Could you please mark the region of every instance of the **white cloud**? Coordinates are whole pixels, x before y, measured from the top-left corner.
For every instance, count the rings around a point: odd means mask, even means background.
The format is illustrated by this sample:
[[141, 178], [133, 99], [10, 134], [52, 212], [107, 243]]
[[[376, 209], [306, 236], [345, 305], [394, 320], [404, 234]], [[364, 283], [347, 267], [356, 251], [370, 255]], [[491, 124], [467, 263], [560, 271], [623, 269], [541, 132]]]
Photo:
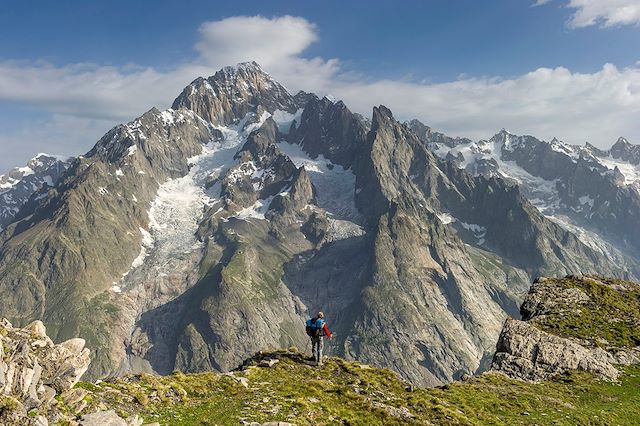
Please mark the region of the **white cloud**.
[[358, 110], [366, 110], [368, 106], [382, 103], [390, 107], [396, 116], [403, 119], [415, 117], [436, 128], [452, 134], [485, 139], [504, 126], [512, 132], [530, 134], [547, 139], [555, 136], [568, 142], [583, 144], [586, 140], [604, 148], [613, 143], [618, 136], [625, 135], [636, 143], [640, 142], [640, 122], [636, 119], [640, 113], [640, 66], [620, 70], [610, 64], [605, 64], [601, 70], [589, 74], [573, 73], [565, 68], [541, 68], [514, 79], [485, 78], [481, 79], [463, 79], [443, 84], [423, 84], [385, 80], [365, 84], [353, 83], [337, 84], [334, 92], [340, 94], [347, 104]]
[[541, 68], [513, 79], [460, 77], [452, 82], [435, 84], [408, 80], [369, 80], [366, 76], [350, 74], [337, 59], [306, 58], [301, 55], [319, 37], [314, 25], [302, 18], [286, 16], [272, 19], [261, 17], [236, 17], [203, 24], [200, 28], [200, 40], [195, 47], [200, 56], [195, 61], [178, 65], [173, 70], [165, 71], [139, 66], [115, 67], [92, 64], [73, 64], [57, 66], [44, 62], [0, 61], [0, 102], [21, 104], [51, 114], [50, 122], [0, 130], [0, 143], [3, 153], [1, 167], [23, 162], [28, 156], [42, 150], [64, 153], [80, 153], [94, 143], [113, 123], [130, 120], [153, 106], [167, 108], [184, 86], [198, 76], [208, 76], [223, 66], [246, 60], [256, 60], [293, 92], [302, 89], [341, 98], [355, 111], [370, 115], [372, 106], [382, 104], [388, 105], [399, 119], [416, 117], [437, 129], [463, 136], [486, 139], [503, 126], [514, 132], [533, 134], [545, 138], [558, 137], [572, 143], [582, 143], [587, 140], [599, 146], [607, 146], [621, 135], [640, 143], [640, 124], [636, 124], [640, 108], [640, 64], [621, 70], [609, 64], [592, 73], [575, 73], [563, 68]]
[[275, 66], [282, 61], [286, 61], [302, 52], [312, 43], [317, 40], [316, 26], [304, 19], [299, 17], [286, 16], [270, 19], [260, 16], [240, 16], [228, 18], [220, 21], [205, 22], [199, 29], [201, 40], [196, 44], [196, 48], [208, 63], [217, 64], [225, 64], [249, 61], [255, 61], [268, 68]]
[[[636, 25], [640, 24], [640, 1], [636, 0], [569, 0], [565, 6], [575, 10], [567, 22], [568, 28], [582, 28], [596, 25], [604, 28], [627, 25]], [[532, 6], [539, 6], [550, 2], [552, 0], [536, 0]]]
[[640, 1], [636, 0], [571, 0], [568, 6], [576, 10], [568, 22], [569, 27], [576, 28], [598, 25], [602, 27], [610, 27], [622, 25], [636, 25], [640, 24]]

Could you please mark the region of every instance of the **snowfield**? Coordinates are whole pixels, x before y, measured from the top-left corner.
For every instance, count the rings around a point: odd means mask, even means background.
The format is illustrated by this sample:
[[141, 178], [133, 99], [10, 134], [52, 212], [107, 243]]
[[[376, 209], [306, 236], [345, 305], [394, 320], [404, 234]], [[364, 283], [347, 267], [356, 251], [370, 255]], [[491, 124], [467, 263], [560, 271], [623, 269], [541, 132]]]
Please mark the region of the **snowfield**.
[[281, 142], [278, 146], [294, 163], [298, 168], [304, 166], [312, 183], [317, 189], [317, 205], [324, 209], [336, 219], [346, 220], [358, 223], [362, 221], [355, 204], [355, 176], [349, 168], [345, 170], [342, 166], [334, 164], [321, 155], [313, 159], [298, 145]]

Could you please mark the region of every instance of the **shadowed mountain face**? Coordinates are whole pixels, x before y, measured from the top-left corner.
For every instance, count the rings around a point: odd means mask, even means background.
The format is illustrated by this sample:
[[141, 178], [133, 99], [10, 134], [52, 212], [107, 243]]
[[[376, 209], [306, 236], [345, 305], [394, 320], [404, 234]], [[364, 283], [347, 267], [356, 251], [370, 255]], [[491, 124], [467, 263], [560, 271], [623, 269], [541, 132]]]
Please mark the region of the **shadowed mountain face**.
[[[434, 385], [486, 367], [506, 315], [515, 315], [532, 276], [586, 272], [620, 276], [637, 276], [632, 257], [618, 263], [615, 253], [597, 250], [541, 213], [517, 186], [501, 177], [472, 173], [438, 157], [413, 128], [397, 122], [386, 107], [374, 108], [371, 121], [351, 112], [345, 104], [303, 93], [293, 96], [254, 63], [225, 68], [207, 79], [199, 78], [186, 87], [168, 111], [151, 110], [134, 121], [111, 129], [86, 156], [79, 157], [50, 190], [32, 198], [0, 236], [0, 313], [19, 325], [41, 318], [55, 341], [80, 334], [94, 351], [88, 375], [98, 377], [132, 371], [231, 370], [253, 353], [270, 348], [294, 346], [305, 349], [304, 319], [321, 308], [336, 334], [327, 351], [393, 369], [414, 383]], [[470, 143], [437, 134], [437, 140], [455, 148]]]

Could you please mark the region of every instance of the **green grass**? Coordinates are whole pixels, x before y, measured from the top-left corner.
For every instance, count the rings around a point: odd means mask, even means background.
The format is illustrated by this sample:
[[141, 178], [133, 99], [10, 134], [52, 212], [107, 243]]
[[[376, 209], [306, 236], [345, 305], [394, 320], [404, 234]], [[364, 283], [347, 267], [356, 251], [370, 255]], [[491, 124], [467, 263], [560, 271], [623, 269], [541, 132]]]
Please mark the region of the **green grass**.
[[[486, 425], [636, 425], [640, 416], [640, 365], [622, 368], [619, 382], [602, 381], [585, 372], [573, 371], [546, 381], [534, 383], [514, 380], [498, 373], [486, 373], [464, 382], [457, 382], [438, 388], [415, 389], [403, 381], [392, 371], [370, 367], [332, 357], [320, 368], [313, 366], [307, 357], [294, 351], [277, 351], [256, 356], [245, 369], [226, 375], [214, 373], [188, 374], [177, 373], [163, 377], [148, 375], [129, 376], [95, 384], [80, 383], [76, 386], [89, 391], [87, 413], [101, 406], [113, 408], [123, 417], [138, 413], [146, 421], [169, 425], [235, 425], [247, 422], [287, 421], [300, 425], [394, 425], [399, 424]], [[591, 300], [578, 306], [560, 303], [552, 313], [530, 320], [537, 326], [557, 335], [580, 338], [609, 349], [634, 347], [640, 344], [640, 286], [632, 283], [595, 277], [582, 279], [568, 278], [549, 280], [545, 285], [580, 288]], [[274, 358], [280, 361], [271, 368], [259, 367], [262, 358]], [[229, 263], [228, 268], [245, 268], [244, 258]]]
[[551, 314], [534, 318], [531, 323], [544, 330], [561, 336], [578, 338], [607, 349], [628, 348], [640, 345], [640, 285], [633, 283], [614, 279], [585, 277], [581, 279], [567, 277], [560, 279], [554, 279], [553, 284], [568, 288], [578, 288], [585, 292], [591, 299], [588, 303], [578, 306], [560, 306]]
[[[102, 401], [120, 413], [139, 413], [146, 421], [174, 425], [236, 425], [242, 422], [288, 421], [300, 425], [383, 425], [406, 424], [520, 425], [551, 424], [632, 425], [640, 416], [640, 366], [627, 367], [619, 383], [600, 381], [587, 373], [573, 372], [552, 381], [529, 383], [509, 379], [501, 374], [485, 374], [465, 382], [459, 382], [435, 389], [412, 389], [392, 371], [365, 367], [333, 357], [318, 369], [300, 354], [279, 352], [262, 356], [277, 358], [281, 361], [271, 368], [253, 366], [234, 375], [249, 379], [248, 389], [232, 377], [215, 373], [185, 374], [178, 373], [164, 377], [145, 375], [118, 379], [96, 385], [92, 405]], [[412, 417], [398, 417], [398, 409], [402, 409]]]

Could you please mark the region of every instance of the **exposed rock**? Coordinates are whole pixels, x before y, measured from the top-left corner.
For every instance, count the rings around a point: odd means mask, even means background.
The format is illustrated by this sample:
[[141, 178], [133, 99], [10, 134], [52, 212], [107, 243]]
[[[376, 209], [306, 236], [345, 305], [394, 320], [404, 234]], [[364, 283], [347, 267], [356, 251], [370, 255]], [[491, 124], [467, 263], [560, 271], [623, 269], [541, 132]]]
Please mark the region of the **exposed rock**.
[[407, 419], [411, 419], [415, 417], [406, 407], [402, 407], [398, 408], [382, 403], [373, 401], [372, 405], [373, 407], [384, 411], [389, 415], [394, 418]]
[[[640, 288], [636, 283], [578, 275], [570, 275], [563, 278], [542, 278], [536, 279], [522, 305], [521, 310], [523, 321], [507, 319], [499, 338], [491, 369], [504, 373], [511, 377], [526, 380], [543, 380], [571, 370], [586, 371], [606, 380], [616, 380], [621, 373], [615, 365], [630, 365], [640, 362], [640, 347], [632, 347], [639, 342], [634, 333], [637, 323], [637, 308], [633, 304]], [[612, 321], [617, 323], [621, 333], [607, 334]], [[589, 312], [586, 317], [582, 317], [585, 311]], [[622, 303], [627, 302], [631, 303], [627, 307]], [[624, 338], [627, 334], [632, 336], [628, 339]], [[613, 340], [607, 342], [605, 336]]]
[[610, 154], [613, 158], [622, 160], [636, 165], [640, 165], [640, 145], [634, 145], [628, 142], [626, 138], [620, 137], [612, 147], [609, 151]]
[[201, 117], [215, 125], [226, 125], [239, 121], [251, 112], [261, 115], [265, 111], [283, 110], [293, 113], [297, 108], [297, 103], [284, 87], [275, 81], [254, 62], [246, 62], [233, 67], [226, 67], [207, 79], [199, 78], [186, 87], [174, 102], [172, 108], [177, 109], [183, 107], [191, 110]]
[[[84, 406], [82, 401], [87, 392], [80, 389], [71, 390], [89, 366], [89, 350], [84, 348], [84, 340], [74, 339], [56, 345], [49, 338], [42, 322], [36, 321], [21, 329], [13, 327], [5, 318], [0, 324], [0, 397], [9, 398], [15, 401], [15, 409], [10, 412], [4, 409], [0, 415], [0, 424], [47, 424], [46, 416], [50, 416], [50, 411], [57, 411], [52, 401], [58, 391], [69, 405], [80, 411]], [[39, 415], [27, 417], [27, 412], [31, 410]]]
[[607, 352], [599, 348], [588, 349], [576, 342], [547, 333], [523, 321], [508, 319], [505, 323], [496, 348], [496, 353], [493, 359], [492, 370], [503, 372], [511, 377], [527, 380], [538, 381], [571, 370], [583, 370], [594, 374], [604, 379], [613, 380], [617, 379], [620, 373], [614, 366], [615, 359]]
[[114, 410], [107, 410], [105, 411], [100, 411], [84, 415], [79, 422], [79, 426], [138, 426], [142, 425], [143, 421], [136, 416], [131, 419], [126, 420], [117, 415]]
[[264, 367], [270, 368], [276, 365], [279, 361], [278, 359], [264, 359], [259, 362], [259, 366]]
[[351, 112], [342, 101], [334, 103], [326, 97], [322, 99], [313, 98], [308, 101], [302, 114], [297, 128], [292, 128], [287, 138], [291, 143], [300, 144], [312, 158], [322, 155], [326, 158], [347, 168], [352, 165], [359, 150], [365, 142], [367, 129], [365, 124], [359, 116]]
[[458, 145], [470, 143], [472, 141], [466, 138], [454, 137], [456, 138], [450, 137], [442, 133], [433, 131], [433, 129], [416, 119], [411, 119], [413, 120], [403, 123], [408, 127], [426, 144], [436, 144], [440, 143], [452, 148]]
[[566, 288], [557, 284], [555, 281], [547, 280], [536, 280], [532, 286], [520, 309], [522, 319], [526, 321], [536, 316], [543, 315], [559, 309], [563, 306], [569, 305], [573, 309], [577, 309], [590, 300], [589, 296], [583, 291], [577, 288]]

